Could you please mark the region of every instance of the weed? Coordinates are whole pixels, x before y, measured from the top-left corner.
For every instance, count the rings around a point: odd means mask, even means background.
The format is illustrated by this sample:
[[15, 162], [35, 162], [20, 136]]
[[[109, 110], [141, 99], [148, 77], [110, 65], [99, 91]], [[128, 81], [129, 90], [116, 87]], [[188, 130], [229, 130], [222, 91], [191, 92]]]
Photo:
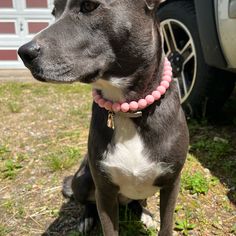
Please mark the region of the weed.
[[181, 185], [183, 189], [188, 190], [189, 190], [191, 194], [205, 194], [208, 192], [209, 188], [209, 183], [207, 179], [199, 172], [195, 172], [194, 174], [187, 172], [188, 173], [183, 173], [181, 181]]
[[1, 169], [3, 178], [7, 178], [12, 179], [17, 175], [18, 170], [22, 168], [23, 166], [19, 163], [15, 162], [12, 160], [6, 160], [4, 163], [2, 168]]
[[181, 231], [183, 234], [184, 235], [189, 235], [189, 231], [194, 229], [196, 226], [195, 224], [191, 224], [187, 218], [182, 220], [177, 220], [175, 223], [175, 228], [173, 228], [177, 231]]
[[152, 228], [148, 228], [148, 230], [146, 227], [134, 213], [130, 210], [129, 210], [127, 206], [120, 209], [120, 217], [119, 215], [120, 221], [119, 220], [120, 230], [120, 235], [125, 236], [131, 236], [135, 235], [146, 236], [153, 236], [157, 234], [156, 230]]
[[8, 102], [8, 106], [9, 110], [13, 113], [20, 113], [22, 109], [21, 103], [20, 105], [18, 102], [12, 101], [10, 102]]
[[191, 218], [190, 220], [191, 212], [189, 210], [185, 210], [184, 218], [182, 219], [177, 219], [175, 223], [175, 228], [173, 228], [177, 231], [182, 231], [180, 232], [184, 235], [189, 235], [189, 231], [194, 229], [197, 226], [194, 224], [190, 223]]
[[9, 234], [11, 230], [5, 226], [1, 224], [0, 225], [0, 236], [5, 236], [9, 235]]
[[236, 235], [236, 222], [232, 227], [230, 233], [235, 233]]
[[16, 218], [21, 219], [25, 216], [26, 212], [25, 211], [25, 207], [24, 209], [23, 205], [21, 205], [17, 204], [17, 208], [16, 211], [17, 209]]
[[79, 149], [75, 148], [64, 148], [59, 151], [53, 154], [46, 157], [45, 159], [47, 162], [49, 168], [53, 171], [57, 171], [67, 169], [74, 165], [80, 158], [81, 157]]
[[5, 200], [2, 205], [6, 212], [7, 211], [9, 213], [13, 213], [14, 209], [15, 202], [11, 199], [7, 199], [9, 200]]
[[176, 205], [175, 209], [175, 213], [176, 213], [183, 209], [183, 206], [179, 205]]
[[3, 160], [8, 159], [10, 153], [11, 153], [10, 149], [6, 146], [4, 145], [0, 145], [0, 160]]

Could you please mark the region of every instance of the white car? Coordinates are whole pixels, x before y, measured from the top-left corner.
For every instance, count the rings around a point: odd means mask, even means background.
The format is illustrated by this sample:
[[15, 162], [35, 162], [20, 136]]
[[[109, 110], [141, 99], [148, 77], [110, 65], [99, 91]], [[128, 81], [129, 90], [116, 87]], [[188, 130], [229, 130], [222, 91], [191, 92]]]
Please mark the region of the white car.
[[234, 88], [236, 76], [236, 0], [166, 0], [161, 5], [157, 13], [160, 20], [164, 39], [164, 48], [167, 56], [172, 64], [175, 78], [178, 83], [180, 96], [182, 101], [183, 107], [187, 115], [197, 117], [217, 115], [226, 100], [230, 95]]

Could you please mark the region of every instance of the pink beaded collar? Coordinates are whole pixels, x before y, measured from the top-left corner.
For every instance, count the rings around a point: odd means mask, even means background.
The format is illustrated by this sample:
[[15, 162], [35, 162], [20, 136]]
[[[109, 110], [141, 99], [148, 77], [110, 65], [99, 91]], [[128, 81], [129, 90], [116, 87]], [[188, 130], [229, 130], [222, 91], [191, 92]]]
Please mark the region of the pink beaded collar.
[[151, 93], [153, 94], [148, 95], [144, 98], [142, 98], [137, 101], [126, 102], [120, 103], [116, 102], [114, 103], [108, 100], [107, 100], [97, 93], [98, 92], [94, 89], [92, 95], [93, 93], [93, 98], [94, 102], [98, 104], [100, 107], [105, 109], [111, 112], [116, 112], [114, 113], [120, 112], [127, 113], [129, 112], [134, 113], [138, 111], [140, 111], [144, 109], [155, 102], [156, 101], [160, 99], [162, 95], [164, 95], [166, 91], [169, 87], [172, 80], [172, 70], [171, 63], [169, 62], [167, 58], [165, 58], [164, 66], [163, 70], [162, 79], [160, 85]]

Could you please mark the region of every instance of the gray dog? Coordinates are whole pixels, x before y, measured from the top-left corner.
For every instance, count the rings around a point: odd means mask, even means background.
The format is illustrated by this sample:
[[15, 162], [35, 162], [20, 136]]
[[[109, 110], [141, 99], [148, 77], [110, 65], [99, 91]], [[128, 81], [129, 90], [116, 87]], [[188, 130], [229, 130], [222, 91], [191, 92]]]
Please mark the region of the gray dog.
[[179, 189], [180, 173], [185, 161], [188, 148], [188, 131], [184, 115], [181, 108], [176, 84], [169, 80], [170, 67], [164, 56], [160, 31], [156, 18], [156, 10], [161, 0], [56, 0], [53, 13], [56, 18], [56, 22], [40, 33], [30, 42], [22, 46], [19, 50], [20, 56], [35, 78], [41, 81], [69, 83], [77, 81], [91, 84], [94, 89], [94, 99], [88, 144], [88, 152], [79, 170], [72, 179], [68, 180], [64, 190], [65, 195], [73, 195], [76, 200], [85, 205], [85, 212], [82, 224], [82, 231], [88, 231], [95, 213], [94, 205], [90, 201], [95, 201], [102, 227], [105, 236], [118, 236], [118, 211], [119, 203], [129, 203], [134, 200], [138, 201], [151, 196], [160, 188], [160, 212], [161, 224], [159, 236], [172, 236], [173, 213]]

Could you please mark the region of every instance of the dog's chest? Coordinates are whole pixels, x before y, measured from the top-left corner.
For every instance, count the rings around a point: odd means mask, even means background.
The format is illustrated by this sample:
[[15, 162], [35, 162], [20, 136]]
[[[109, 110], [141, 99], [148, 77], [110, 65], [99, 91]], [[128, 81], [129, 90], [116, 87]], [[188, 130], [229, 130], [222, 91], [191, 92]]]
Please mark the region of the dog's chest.
[[162, 173], [162, 165], [152, 162], [148, 158], [148, 150], [144, 149], [144, 144], [135, 126], [132, 121], [126, 118], [120, 117], [116, 117], [115, 123], [116, 127], [113, 142], [114, 140], [114, 148], [110, 150], [105, 154], [105, 159], [101, 162], [104, 169], [109, 175], [113, 183], [119, 186], [121, 194], [131, 199], [144, 199], [152, 195], [157, 191], [157, 187], [153, 185], [155, 178]]

